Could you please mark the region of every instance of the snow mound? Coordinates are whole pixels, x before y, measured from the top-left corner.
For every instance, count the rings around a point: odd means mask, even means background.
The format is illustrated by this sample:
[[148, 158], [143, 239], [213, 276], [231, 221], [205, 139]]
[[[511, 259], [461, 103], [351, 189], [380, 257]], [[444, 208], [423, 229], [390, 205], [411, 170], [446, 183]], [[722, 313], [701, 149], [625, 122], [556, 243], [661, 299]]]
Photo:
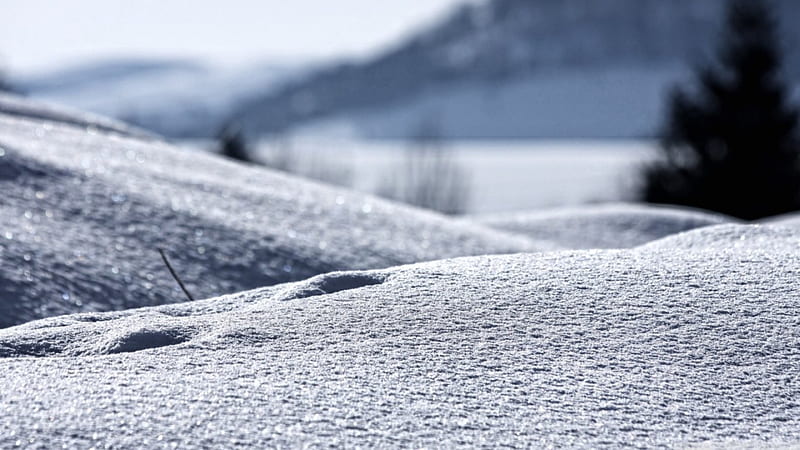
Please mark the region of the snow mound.
[[3, 93], [0, 96], [0, 114], [24, 118], [45, 121], [42, 125], [46, 127], [46, 122], [54, 122], [88, 128], [92, 130], [116, 133], [131, 136], [139, 137], [144, 139], [154, 137], [149, 133], [118, 121], [93, 114], [82, 112], [72, 109], [47, 103], [18, 97], [11, 94]]
[[306, 298], [319, 295], [323, 295], [375, 285], [383, 283], [387, 277], [383, 274], [374, 272], [336, 272], [332, 273], [320, 275], [310, 279], [305, 282], [291, 287], [281, 293], [280, 300], [292, 300]]
[[372, 269], [458, 256], [554, 249], [555, 245], [455, 221], [439, 215], [261, 169], [242, 166], [213, 156], [179, 149], [157, 139], [143, 138], [124, 126], [86, 116], [73, 116], [18, 99], [0, 97], [0, 182], [4, 194], [0, 204], [0, 327], [58, 314], [114, 310], [184, 301], [184, 296], [162, 262], [157, 250], [163, 249], [192, 294], [199, 299], [301, 279], [338, 270]]
[[776, 216], [760, 220], [761, 223], [766, 224], [771, 224], [785, 226], [796, 227], [800, 226], [800, 213], [794, 212], [796, 213], [789, 213]]
[[768, 226], [720, 225], [687, 232], [634, 249], [565, 251], [453, 259], [367, 272], [338, 273], [215, 299], [122, 312], [51, 318], [0, 331], [0, 352], [6, 357], [0, 377], [0, 446], [81, 447], [175, 446], [185, 448], [240, 446], [261, 447], [314, 445], [377, 447], [525, 446], [596, 447], [685, 447], [798, 445], [800, 384], [795, 369], [800, 366], [798, 321], [800, 266], [797, 229]]
[[691, 231], [671, 236], [645, 244], [641, 248], [650, 249], [658, 249], [666, 251], [670, 249], [681, 250], [700, 250], [708, 252], [750, 251], [757, 252], [765, 252], [774, 251], [779, 253], [788, 250], [800, 251], [800, 235], [797, 230], [788, 227], [777, 225], [772, 226], [759, 224], [743, 225], [726, 224], [707, 228], [701, 233]]
[[724, 216], [695, 210], [632, 204], [605, 204], [579, 207], [562, 208], [522, 213], [508, 213], [476, 217], [476, 221], [487, 226], [528, 236], [532, 238], [555, 242], [567, 248], [579, 249], [588, 248], [631, 248], [673, 234], [701, 227], [731, 222], [737, 220]]

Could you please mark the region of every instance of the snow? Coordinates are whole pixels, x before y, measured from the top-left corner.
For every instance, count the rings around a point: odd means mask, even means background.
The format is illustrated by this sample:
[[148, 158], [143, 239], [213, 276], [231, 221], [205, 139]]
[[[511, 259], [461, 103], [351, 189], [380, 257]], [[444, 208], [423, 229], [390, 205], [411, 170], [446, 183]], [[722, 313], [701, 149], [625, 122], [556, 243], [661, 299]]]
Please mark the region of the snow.
[[107, 314], [78, 315], [47, 319], [0, 331], [4, 370], [0, 374], [0, 442], [1, 446], [66, 447], [258, 447], [318, 445], [361, 447], [390, 446], [416, 447], [485, 446], [650, 447], [798, 445], [800, 340], [797, 317], [800, 234], [786, 227], [727, 224], [690, 231], [634, 249], [567, 251], [451, 259], [383, 270], [320, 275], [309, 280], [197, 302]]
[[41, 121], [44, 128], [46, 122], [53, 122], [73, 125], [79, 127], [91, 127], [92, 129], [145, 138], [153, 136], [144, 131], [115, 120], [65, 107], [44, 102], [21, 98], [9, 95], [0, 95], [0, 114], [22, 118], [33, 119]]
[[[377, 268], [457, 256], [553, 249], [554, 245], [487, 229], [478, 225], [454, 223], [445, 217], [262, 169], [246, 167], [208, 155], [178, 149], [157, 139], [129, 136], [126, 128], [62, 114], [27, 103], [25, 115], [0, 114], [0, 179], [4, 193], [0, 209], [0, 327], [52, 315], [86, 311], [104, 311], [174, 302], [184, 299], [156, 251], [163, 248], [192, 294], [199, 299], [303, 278], [336, 270]], [[23, 102], [8, 98], [5, 105]]]
[[[700, 211], [618, 204], [486, 218], [448, 218], [344, 190], [179, 149], [159, 140], [25, 103], [26, 114], [0, 113], [0, 317], [9, 328], [0, 329], [0, 447], [38, 448], [415, 447], [800, 447], [800, 320], [797, 315], [800, 299], [800, 231], [787, 216], [766, 224], [745, 224]], [[164, 248], [198, 301], [185, 302], [159, 259], [157, 248]]]
[[789, 213], [761, 220], [762, 223], [781, 225], [784, 226], [800, 226], [800, 213]]
[[603, 204], [578, 207], [555, 208], [534, 211], [477, 216], [473, 220], [496, 229], [508, 231], [557, 243], [565, 248], [579, 249], [584, 248], [631, 248], [666, 236], [701, 227], [736, 222], [736, 219], [697, 210], [630, 204]]

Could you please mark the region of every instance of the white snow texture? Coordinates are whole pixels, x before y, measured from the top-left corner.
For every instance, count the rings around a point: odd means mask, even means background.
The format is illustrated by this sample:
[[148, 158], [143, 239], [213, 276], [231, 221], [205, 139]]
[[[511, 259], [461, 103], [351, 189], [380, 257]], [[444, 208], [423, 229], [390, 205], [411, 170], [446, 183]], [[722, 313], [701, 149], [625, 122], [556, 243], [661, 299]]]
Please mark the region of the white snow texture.
[[[800, 317], [800, 231], [790, 216], [776, 219], [777, 224], [742, 224], [698, 211], [619, 205], [480, 219], [504, 232], [282, 175], [184, 151], [124, 129], [35, 112], [21, 116], [0, 112], [1, 231], [0, 303], [5, 326], [66, 312], [81, 313], [42, 319], [0, 330], [0, 447], [52, 448], [409, 447], [732, 447], [796, 446], [800, 437]], [[192, 291], [201, 297], [263, 285], [257, 289], [198, 301], [122, 310], [126, 308], [182, 300], [156, 254], [159, 247], [166, 249]]]
[[157, 250], [163, 248], [194, 297], [205, 298], [298, 279], [336, 270], [381, 268], [408, 263], [458, 256], [551, 249], [556, 246], [474, 225], [454, 222], [435, 214], [416, 210], [352, 192], [335, 189], [263, 169], [250, 168], [208, 155], [180, 150], [158, 140], [137, 138], [121, 125], [107, 125], [82, 117], [62, 121], [62, 116], [30, 106], [24, 115], [2, 113], [20, 101], [11, 98], [0, 100], [0, 181], [3, 187], [0, 218], [0, 327], [58, 314], [110, 310], [182, 301], [184, 297], [162, 262]]

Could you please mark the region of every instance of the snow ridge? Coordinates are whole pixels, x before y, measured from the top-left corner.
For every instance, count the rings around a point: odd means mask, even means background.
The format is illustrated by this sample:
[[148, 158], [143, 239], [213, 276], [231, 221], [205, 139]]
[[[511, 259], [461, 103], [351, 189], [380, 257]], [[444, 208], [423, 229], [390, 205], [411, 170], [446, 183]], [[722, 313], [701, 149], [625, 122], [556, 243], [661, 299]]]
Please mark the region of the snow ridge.
[[691, 209], [650, 205], [618, 204], [604, 204], [578, 207], [559, 208], [519, 213], [509, 213], [481, 216], [473, 220], [496, 229], [508, 231], [555, 242], [566, 248], [631, 248], [658, 239], [678, 233], [702, 227], [737, 222], [734, 218]]

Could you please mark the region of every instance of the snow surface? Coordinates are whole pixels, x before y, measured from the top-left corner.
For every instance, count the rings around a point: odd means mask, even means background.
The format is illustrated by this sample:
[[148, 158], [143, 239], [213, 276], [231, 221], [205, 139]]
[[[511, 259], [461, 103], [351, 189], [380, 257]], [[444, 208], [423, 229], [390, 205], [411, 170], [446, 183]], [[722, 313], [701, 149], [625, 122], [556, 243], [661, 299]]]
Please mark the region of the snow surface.
[[[25, 114], [0, 113], [0, 319], [6, 325], [69, 312], [0, 330], [0, 447], [60, 448], [399, 447], [749, 447], [800, 446], [800, 231], [787, 216], [775, 219], [787, 225], [743, 225], [703, 212], [627, 205], [612, 205], [520, 216], [519, 220], [485, 220], [499, 227], [514, 227], [520, 234], [504, 232], [265, 170], [245, 167], [208, 155], [183, 151], [156, 139], [16, 100]], [[157, 248], [165, 248], [192, 292], [204, 299], [185, 303], [158, 257]], [[635, 248], [567, 250], [562, 247], [631, 246]]]
[[579, 249], [584, 248], [631, 248], [670, 235], [701, 227], [736, 222], [733, 218], [698, 210], [633, 204], [604, 204], [578, 207], [558, 208], [524, 212], [477, 216], [473, 220], [496, 229], [508, 231], [557, 243], [565, 248]]
[[336, 270], [371, 269], [457, 256], [553, 249], [557, 246], [484, 228], [480, 225], [457, 223], [442, 216], [258, 168], [250, 168], [215, 157], [179, 149], [157, 139], [134, 137], [125, 126], [61, 112], [12, 98], [0, 99], [0, 177], [3, 193], [0, 210], [0, 327], [58, 314], [111, 310], [181, 301], [185, 299], [156, 252], [162, 247], [195, 298], [203, 298], [299, 279]]
[[800, 338], [799, 325], [800, 233], [787, 227], [727, 224], [681, 233], [631, 250], [590, 250], [460, 258], [376, 271], [334, 272], [298, 282], [197, 302], [105, 314], [85, 314], [47, 319], [0, 331], [0, 354], [6, 357], [0, 376], [0, 446], [55, 447], [264, 447], [268, 446], [431, 447], [563, 446], [570, 447], [709, 447], [798, 445], [800, 437]]
[[48, 122], [54, 122], [88, 128], [98, 131], [104, 131], [143, 138], [153, 137], [152, 135], [144, 131], [115, 120], [44, 102], [21, 98], [10, 95], [0, 94], [0, 114], [41, 121], [43, 126]]
[[783, 214], [769, 218], [760, 220], [760, 222], [766, 224], [771, 224], [778, 225], [795, 227], [800, 226], [800, 213], [794, 212], [796, 213], [791, 213]]

